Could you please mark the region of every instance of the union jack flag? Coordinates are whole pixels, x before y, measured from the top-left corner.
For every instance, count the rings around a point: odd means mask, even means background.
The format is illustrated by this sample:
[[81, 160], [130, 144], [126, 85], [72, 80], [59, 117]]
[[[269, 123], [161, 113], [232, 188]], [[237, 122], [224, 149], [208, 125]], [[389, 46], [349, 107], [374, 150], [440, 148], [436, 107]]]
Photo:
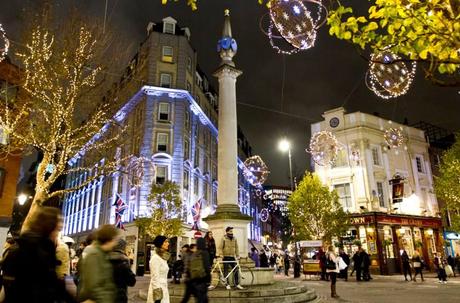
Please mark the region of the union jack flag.
[[125, 211], [128, 207], [128, 206], [121, 198], [119, 194], [117, 194], [117, 198], [113, 206], [115, 206], [115, 225], [117, 228], [125, 230], [122, 220], [122, 217]]
[[200, 198], [192, 207], [191, 209], [191, 213], [193, 218], [194, 224], [192, 228], [192, 230], [196, 230], [199, 231], [199, 222], [201, 218], [202, 199]]

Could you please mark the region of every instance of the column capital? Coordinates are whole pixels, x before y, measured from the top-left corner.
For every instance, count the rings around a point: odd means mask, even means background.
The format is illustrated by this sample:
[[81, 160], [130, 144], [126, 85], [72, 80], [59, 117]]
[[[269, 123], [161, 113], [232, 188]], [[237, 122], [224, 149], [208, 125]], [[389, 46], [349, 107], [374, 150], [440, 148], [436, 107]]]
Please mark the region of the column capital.
[[236, 68], [226, 64], [225, 64], [221, 66], [213, 73], [213, 77], [220, 78], [224, 76], [230, 77], [235, 79], [243, 73], [241, 70], [236, 69]]

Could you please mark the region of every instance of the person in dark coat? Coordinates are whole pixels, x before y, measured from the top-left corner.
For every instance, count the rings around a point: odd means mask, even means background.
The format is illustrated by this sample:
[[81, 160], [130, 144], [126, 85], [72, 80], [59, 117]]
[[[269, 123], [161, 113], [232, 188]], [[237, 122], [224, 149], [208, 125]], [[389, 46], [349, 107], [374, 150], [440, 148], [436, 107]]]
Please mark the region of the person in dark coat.
[[117, 290], [115, 299], [114, 303], [128, 303], [127, 288], [129, 286], [133, 287], [136, 283], [136, 278], [130, 267], [130, 261], [126, 254], [126, 246], [127, 244], [125, 240], [119, 239], [118, 243], [113, 250], [109, 255], [110, 261], [113, 267], [113, 272], [114, 280]]
[[347, 266], [345, 269], [341, 270], [340, 271], [340, 276], [346, 281], [348, 281], [348, 269], [350, 262], [350, 258], [346, 252], [341, 248], [340, 250], [339, 248], [339, 255], [344, 262]]
[[454, 277], [456, 277], [455, 269], [456, 267], [456, 262], [455, 258], [450, 255], [447, 257], [447, 261], [448, 265], [450, 265], [452, 269]]
[[290, 257], [288, 251], [286, 251], [284, 257], [284, 268], [285, 276], [289, 276], [290, 262]]
[[268, 258], [266, 254], [264, 249], [262, 249], [260, 255], [259, 254], [260, 263], [260, 267], [264, 268], [268, 268], [269, 267], [269, 263]]
[[407, 275], [411, 276], [410, 277], [410, 281], [413, 281], [412, 280], [412, 273], [410, 263], [410, 259], [406, 251], [404, 249], [403, 252], [401, 256], [401, 260], [402, 264], [403, 272], [405, 279], [405, 281], [409, 281], [407, 278]]
[[4, 266], [8, 263], [15, 267], [8, 285], [4, 285], [5, 289], [5, 302], [19, 303], [17, 302], [38, 303], [75, 302], [71, 295], [66, 291], [65, 286], [58, 278], [56, 272], [56, 267], [59, 263], [56, 257], [56, 243], [58, 234], [62, 227], [62, 217], [59, 209], [51, 207], [39, 207], [31, 217], [27, 228], [20, 236], [17, 241], [18, 246], [5, 257]]
[[361, 262], [362, 272], [362, 277], [364, 281], [368, 281], [372, 279], [370, 275], [370, 257], [368, 253], [363, 249], [361, 247], [360, 257], [361, 255], [362, 264]]
[[205, 239], [206, 249], [209, 255], [210, 260], [210, 264], [212, 265], [216, 256], [216, 249], [215, 238], [214, 240], [212, 231], [208, 231], [205, 236], [204, 239]]
[[329, 277], [326, 271], [326, 255], [322, 248], [320, 248], [318, 252], [317, 257], [318, 258], [321, 271], [321, 280], [325, 281], [329, 281]]
[[353, 256], [354, 269], [352, 270], [356, 271], [356, 281], [361, 281], [362, 279], [362, 257], [360, 254], [361, 246], [358, 251], [357, 250]]
[[[211, 280], [211, 269], [210, 258], [206, 246], [206, 242], [204, 238], [198, 238], [197, 241], [196, 247], [190, 256], [187, 260], [188, 263], [186, 267], [187, 271], [186, 275], [187, 275], [191, 293], [196, 299], [196, 303], [208, 303], [208, 298], [207, 294], [208, 290], [208, 285]], [[200, 265], [203, 266], [203, 277], [194, 277], [194, 266], [197, 266], [195, 262], [197, 258], [201, 260]], [[180, 302], [184, 303], [188, 302], [190, 296], [184, 296], [184, 299]]]

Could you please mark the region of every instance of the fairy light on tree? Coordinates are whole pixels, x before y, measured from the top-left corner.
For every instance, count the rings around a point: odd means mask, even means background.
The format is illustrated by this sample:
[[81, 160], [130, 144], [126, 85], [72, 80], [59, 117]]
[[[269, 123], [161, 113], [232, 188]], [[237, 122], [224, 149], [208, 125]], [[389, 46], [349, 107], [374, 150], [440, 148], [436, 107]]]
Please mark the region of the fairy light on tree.
[[342, 148], [340, 143], [332, 133], [328, 131], [321, 131], [313, 135], [310, 141], [309, 149], [306, 150], [306, 152], [311, 154], [314, 162], [321, 166], [332, 165], [335, 161], [337, 157], [338, 153]]
[[10, 44], [5, 31], [1, 23], [0, 25], [0, 63], [5, 58], [8, 52]]
[[246, 159], [244, 163], [245, 167], [243, 173], [246, 178], [251, 185], [256, 186], [261, 186], [266, 180], [270, 172], [269, 172], [268, 168], [264, 162], [261, 157], [256, 155]]
[[[108, 32], [102, 35], [98, 26], [81, 19], [74, 14], [69, 14], [66, 19], [57, 25], [50, 21], [51, 8], [47, 7], [33, 19], [32, 30], [25, 35], [24, 46], [17, 55], [22, 67], [23, 81], [21, 87], [26, 96], [18, 102], [10, 102], [1, 108], [0, 126], [9, 136], [8, 145], [3, 148], [2, 152], [23, 150], [32, 146], [44, 155], [37, 169], [35, 193], [29, 213], [22, 228], [27, 228], [31, 215], [46, 201], [54, 197], [59, 197], [88, 185], [100, 179], [101, 175], [108, 175], [119, 170], [124, 162], [123, 157], [116, 157], [115, 152], [125, 128], [122, 121], [116, 121], [111, 118], [116, 110], [110, 106], [118, 106], [112, 102], [105, 102], [105, 98], [115, 79], [109, 76], [108, 68], [116, 68], [111, 62], [122, 62], [121, 58], [114, 59], [114, 54], [120, 56], [121, 51], [107, 54], [117, 48]], [[70, 174], [83, 174], [82, 182], [66, 189], [55, 190], [51, 188], [58, 178]], [[82, 157], [86, 159], [80, 165], [74, 164]]]
[[388, 51], [384, 51], [373, 54], [370, 61], [366, 81], [367, 86], [378, 96], [384, 99], [396, 98], [407, 93], [414, 79], [416, 71], [416, 62], [411, 62], [411, 66], [410, 68], [402, 61], [400, 57]]

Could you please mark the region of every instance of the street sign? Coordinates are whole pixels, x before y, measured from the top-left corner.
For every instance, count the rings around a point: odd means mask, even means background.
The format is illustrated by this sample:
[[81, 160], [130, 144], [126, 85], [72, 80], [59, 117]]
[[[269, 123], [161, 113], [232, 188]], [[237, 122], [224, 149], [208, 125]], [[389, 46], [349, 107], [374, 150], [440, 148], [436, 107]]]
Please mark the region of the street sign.
[[202, 233], [200, 231], [196, 231], [194, 234], [194, 237], [195, 239], [202, 238]]

